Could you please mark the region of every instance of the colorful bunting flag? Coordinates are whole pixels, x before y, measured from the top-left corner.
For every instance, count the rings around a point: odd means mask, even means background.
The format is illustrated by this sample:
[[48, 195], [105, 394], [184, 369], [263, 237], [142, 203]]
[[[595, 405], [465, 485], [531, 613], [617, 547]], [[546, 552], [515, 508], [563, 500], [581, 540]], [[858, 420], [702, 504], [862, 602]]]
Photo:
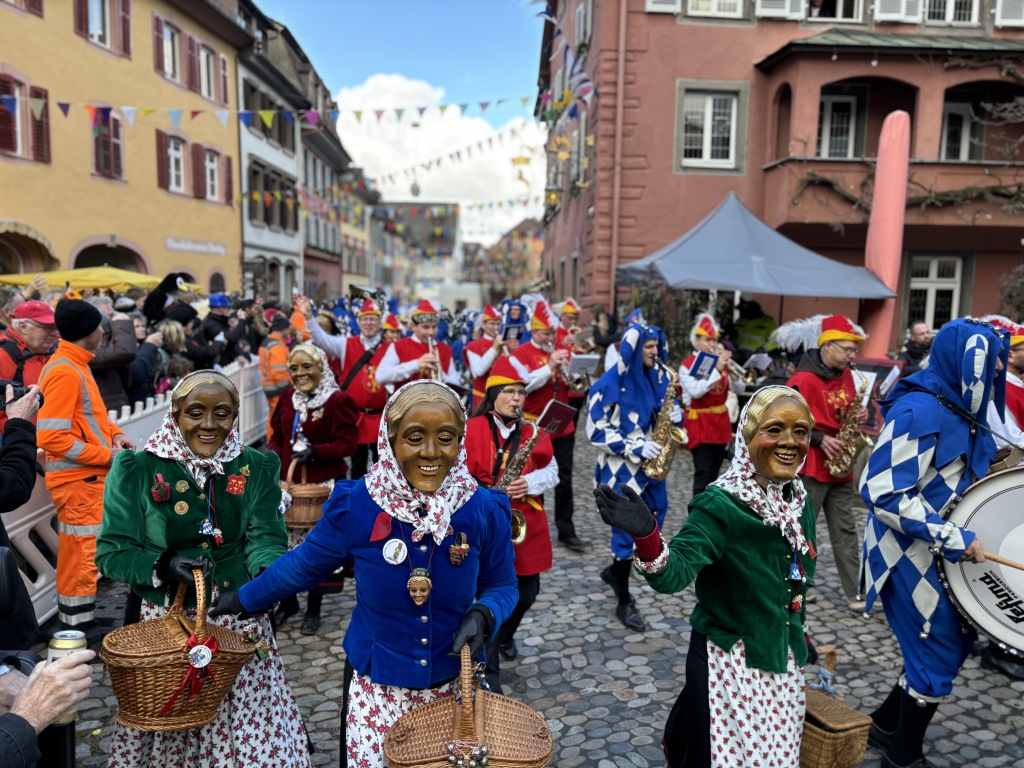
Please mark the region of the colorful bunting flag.
[[194, 121], [196, 117], [202, 114], [204, 110], [191, 110], [190, 113], [190, 119]]
[[134, 124], [137, 110], [134, 106], [125, 106], [121, 108], [121, 112], [124, 117], [127, 121], [130, 126], [134, 128]]
[[274, 117], [276, 112], [275, 110], [257, 110], [260, 117], [267, 129], [272, 129]]
[[71, 105], [67, 102], [57, 102], [57, 104], [66, 119]]
[[46, 104], [46, 99], [33, 97], [29, 99], [30, 110], [36, 120], [40, 120]]
[[317, 125], [319, 118], [319, 112], [316, 110], [310, 109], [305, 110], [305, 115], [309, 124], [314, 127]]
[[16, 114], [17, 99], [13, 96], [0, 96], [0, 103], [12, 115]]
[[156, 108], [150, 107], [145, 107], [141, 109], [141, 118], [145, 118], [156, 111]]
[[226, 128], [229, 115], [229, 110], [215, 110], [215, 114], [218, 119], [222, 125], [222, 127]]
[[181, 118], [182, 110], [178, 109], [168, 109], [168, 114], [172, 123], [173, 127], [176, 131], [179, 129], [180, 120]]
[[238, 116], [242, 122], [247, 128], [251, 126], [252, 116], [252, 111], [239, 111]]

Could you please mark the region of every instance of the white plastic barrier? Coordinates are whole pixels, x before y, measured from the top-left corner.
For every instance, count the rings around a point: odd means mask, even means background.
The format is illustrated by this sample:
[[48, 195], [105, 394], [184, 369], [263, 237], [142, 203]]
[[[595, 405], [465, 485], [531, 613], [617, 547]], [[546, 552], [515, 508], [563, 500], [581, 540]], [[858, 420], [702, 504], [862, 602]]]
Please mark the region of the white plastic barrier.
[[[43, 479], [38, 478], [30, 501], [13, 512], [2, 515], [2, 520], [14, 548], [34, 574], [34, 579], [24, 566], [22, 573], [40, 625], [57, 612], [54, 561], [59, 543], [53, 522], [55, 508]], [[223, 370], [239, 390], [240, 412], [237, 427], [244, 445], [254, 445], [265, 439], [270, 415], [267, 400], [262, 390], [259, 366], [255, 362], [242, 367], [233, 363]], [[120, 416], [112, 410], [109, 415], [140, 450], [162, 421], [167, 409], [168, 402], [163, 395], [123, 408]], [[44, 458], [40, 452], [39, 459], [43, 464]]]

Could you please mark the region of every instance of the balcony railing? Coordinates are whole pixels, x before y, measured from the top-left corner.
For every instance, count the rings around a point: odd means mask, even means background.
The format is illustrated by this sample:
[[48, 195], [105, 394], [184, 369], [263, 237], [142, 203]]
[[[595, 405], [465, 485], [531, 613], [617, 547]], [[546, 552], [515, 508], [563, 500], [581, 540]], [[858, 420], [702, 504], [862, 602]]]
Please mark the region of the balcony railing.
[[[1024, 163], [950, 162], [911, 160], [908, 175], [906, 224], [938, 225], [1023, 226], [1024, 219]], [[765, 208], [762, 219], [775, 229], [786, 223], [854, 224], [866, 222], [870, 213], [876, 166], [876, 159], [838, 160], [810, 157], [782, 159], [765, 167]]]

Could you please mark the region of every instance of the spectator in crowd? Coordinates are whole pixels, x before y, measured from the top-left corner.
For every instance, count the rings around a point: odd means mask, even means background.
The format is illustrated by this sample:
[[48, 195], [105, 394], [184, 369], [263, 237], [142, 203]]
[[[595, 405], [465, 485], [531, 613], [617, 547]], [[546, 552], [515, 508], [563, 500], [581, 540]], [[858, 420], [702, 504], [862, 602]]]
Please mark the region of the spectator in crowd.
[[[7, 427], [0, 449], [0, 513], [12, 511], [27, 503], [33, 491], [37, 475], [36, 428], [34, 424], [39, 406], [39, 388], [32, 385], [26, 394], [14, 401], [13, 386], [7, 385], [5, 393]], [[32, 602], [23, 583], [19, 579], [12, 587], [19, 590], [17, 605], [9, 615], [0, 616], [0, 648], [10, 651], [28, 649], [35, 641], [38, 627]], [[12, 544], [0, 518], [0, 546], [11, 548]], [[0, 692], [7, 690], [14, 694], [18, 692], [4, 685], [4, 676], [0, 676]], [[0, 699], [0, 704], [10, 704]]]
[[[196, 370], [208, 368], [215, 368], [218, 364], [220, 354], [226, 342], [222, 341], [214, 341], [206, 342], [201, 333], [201, 321], [197, 317], [182, 323], [185, 334], [185, 345], [184, 356], [192, 362]], [[186, 313], [175, 313], [175, 316], [182, 315]]]
[[150, 385], [154, 395], [163, 394], [173, 389], [179, 380], [194, 369], [193, 362], [185, 357], [186, 335], [183, 326], [175, 320], [165, 319], [158, 324], [157, 330], [161, 335], [162, 343], [157, 352], [157, 357], [153, 370], [150, 375]]
[[148, 293], [145, 289], [138, 287], [131, 287], [125, 292], [124, 296], [132, 300], [135, 305], [135, 309], [141, 312], [143, 308]]
[[25, 301], [25, 298], [21, 291], [15, 288], [8, 288], [6, 289], [0, 289], [0, 330], [6, 331], [11, 323], [12, 315], [19, 305]]
[[[239, 347], [239, 341], [247, 337], [247, 316], [244, 311], [232, 309], [230, 300], [225, 293], [214, 293], [209, 300], [210, 310], [203, 323], [199, 341], [219, 341], [225, 343], [217, 362], [224, 367], [237, 359], [241, 354]], [[232, 326], [231, 319], [236, 321]]]
[[137, 310], [122, 310], [127, 313], [133, 324], [137, 341], [141, 345], [148, 334], [148, 322], [142, 312]]
[[[67, 655], [51, 663], [40, 662], [24, 681], [8, 712], [0, 716], [0, 761], [5, 768], [32, 768], [42, 758], [37, 739], [41, 732], [70, 709], [87, 698], [91, 685], [91, 668], [89, 663], [96, 655], [94, 651], [82, 650]], [[18, 674], [5, 665], [0, 665], [0, 681]]]
[[94, 306], [106, 317], [111, 317], [115, 312], [113, 299], [106, 295], [99, 294], [89, 296], [83, 300]]
[[127, 391], [129, 404], [133, 405], [137, 402], [143, 402], [154, 394], [151, 383], [153, 373], [159, 358], [159, 350], [163, 343], [162, 332], [156, 331], [143, 338], [139, 345], [136, 356], [129, 367], [129, 387]]
[[927, 323], [920, 321], [912, 324], [908, 330], [908, 337], [903, 350], [896, 359], [905, 361], [903, 373], [905, 377], [921, 370], [923, 362], [930, 352], [932, 337], [931, 331]]
[[[0, 335], [0, 379], [16, 381], [25, 385], [36, 384], [58, 338], [52, 309], [44, 302], [32, 300], [23, 303], [16, 308], [13, 314], [10, 327]], [[0, 410], [0, 434], [8, 416]]]
[[[46, 451], [46, 484], [57, 510], [59, 549], [57, 559], [56, 587], [59, 619], [63, 628], [83, 630], [91, 643], [100, 640], [95, 614], [95, 603], [98, 572], [95, 564], [96, 538], [101, 521], [104, 480], [115, 455], [123, 449], [134, 450], [135, 446], [117, 425], [103, 416], [105, 408], [89, 364], [102, 339], [101, 312], [83, 300], [65, 299], [55, 309], [55, 323], [62, 339], [40, 377], [40, 387], [45, 399], [39, 413], [38, 445]], [[127, 319], [125, 324], [134, 344], [134, 333]]]
[[119, 296], [114, 299], [113, 303], [113, 307], [115, 311], [127, 313], [131, 317], [132, 313], [137, 312], [135, 302], [124, 296]]
[[253, 350], [258, 350], [269, 332], [268, 324], [263, 315], [262, 307], [250, 298], [239, 302], [239, 308], [244, 311], [247, 319], [246, 330], [246, 340], [248, 344], [250, 354], [255, 354]]
[[[112, 311], [112, 303], [94, 303], [102, 314], [107, 306], [111, 311], [111, 315], [101, 318], [102, 338], [89, 364], [98, 387], [106, 410], [114, 410], [120, 412], [122, 406], [130, 404], [127, 392], [131, 384], [130, 366], [137, 356], [138, 348], [133, 324], [126, 314]], [[89, 297], [92, 299], [109, 297]]]
[[[270, 332], [259, 349], [259, 359], [262, 377], [262, 388], [267, 397], [271, 414], [275, 411], [279, 396], [291, 386], [288, 374], [287, 363], [291, 340], [291, 327], [287, 317], [282, 313], [276, 313], [270, 322]], [[268, 439], [270, 435], [270, 426], [268, 422]]]

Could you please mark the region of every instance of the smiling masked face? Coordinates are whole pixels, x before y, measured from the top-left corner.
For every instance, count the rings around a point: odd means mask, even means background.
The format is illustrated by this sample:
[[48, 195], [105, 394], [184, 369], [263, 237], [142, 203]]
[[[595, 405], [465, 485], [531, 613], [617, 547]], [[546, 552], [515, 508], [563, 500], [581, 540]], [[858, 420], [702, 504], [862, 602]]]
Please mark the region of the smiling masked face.
[[227, 439], [237, 416], [237, 406], [232, 396], [224, 387], [214, 383], [205, 383], [197, 386], [183, 398], [176, 415], [178, 427], [187, 445], [197, 457], [206, 458], [213, 457]]
[[432, 493], [438, 489], [456, 461], [459, 449], [460, 435], [455, 415], [447, 404], [435, 402], [421, 402], [412, 406], [404, 415], [399, 423], [392, 442], [392, 450], [407, 481], [416, 489], [422, 492]]
[[290, 380], [295, 389], [301, 393], [307, 395], [311, 394], [319, 385], [322, 377], [322, 371], [316, 361], [304, 351], [298, 350], [290, 355], [288, 361], [288, 372]]
[[787, 482], [793, 479], [809, 450], [812, 424], [807, 407], [793, 397], [781, 397], [772, 403], [765, 411], [753, 437], [747, 443], [753, 465], [759, 476], [778, 482]]

